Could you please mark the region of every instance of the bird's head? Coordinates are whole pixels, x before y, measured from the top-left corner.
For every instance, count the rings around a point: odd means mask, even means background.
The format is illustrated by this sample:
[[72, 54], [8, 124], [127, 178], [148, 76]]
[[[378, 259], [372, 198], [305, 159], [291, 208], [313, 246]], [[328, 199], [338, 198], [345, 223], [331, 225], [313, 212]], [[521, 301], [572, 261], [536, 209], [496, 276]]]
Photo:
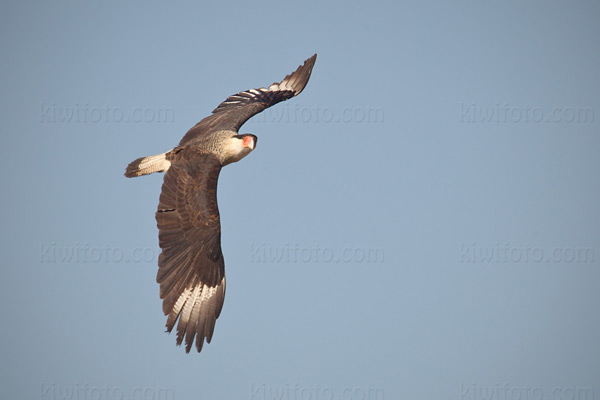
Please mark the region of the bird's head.
[[250, 151], [254, 150], [255, 147], [257, 142], [257, 136], [256, 136], [252, 134], [245, 133], [247, 134], [239, 135], [240, 137], [241, 135], [242, 144], [242, 148], [247, 149]]
[[250, 153], [251, 151], [255, 149], [257, 141], [257, 136], [247, 133], [245, 134], [237, 134], [232, 136], [229, 140], [226, 147], [226, 164], [236, 162], [240, 160]]

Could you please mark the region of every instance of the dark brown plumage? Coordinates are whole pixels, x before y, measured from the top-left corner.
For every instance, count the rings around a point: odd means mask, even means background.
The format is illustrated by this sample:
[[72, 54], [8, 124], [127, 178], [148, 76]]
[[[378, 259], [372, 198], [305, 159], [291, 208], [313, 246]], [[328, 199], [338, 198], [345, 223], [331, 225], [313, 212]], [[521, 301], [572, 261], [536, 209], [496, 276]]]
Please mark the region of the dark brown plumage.
[[237, 130], [252, 116], [277, 103], [298, 95], [306, 86], [316, 59], [316, 53], [293, 73], [268, 88], [251, 89], [230, 96], [214, 110], [212, 114], [199, 122], [187, 132], [176, 148], [160, 155], [139, 158], [128, 165], [124, 176], [133, 177], [166, 170], [156, 217], [159, 234], [159, 244], [163, 252], [159, 255], [157, 281], [160, 285], [160, 296], [163, 301], [163, 312], [168, 316], [166, 326], [170, 333], [177, 323], [177, 345], [185, 343], [186, 352], [190, 351], [195, 341], [197, 351], [201, 351], [204, 341], [210, 344], [216, 321], [222, 309], [225, 292], [224, 260], [221, 250], [221, 233], [219, 212], [217, 202], [217, 182], [221, 168], [244, 157], [254, 149], [257, 141], [256, 136], [249, 134], [240, 135]]
[[250, 118], [271, 106], [300, 94], [308, 82], [317, 56], [316, 54], [304, 62], [296, 71], [288, 75], [279, 83], [275, 82], [267, 88], [251, 89], [230, 96], [217, 107], [213, 111], [211, 115], [203, 119], [190, 129], [180, 141], [180, 146], [209, 131], [225, 130], [236, 131]]

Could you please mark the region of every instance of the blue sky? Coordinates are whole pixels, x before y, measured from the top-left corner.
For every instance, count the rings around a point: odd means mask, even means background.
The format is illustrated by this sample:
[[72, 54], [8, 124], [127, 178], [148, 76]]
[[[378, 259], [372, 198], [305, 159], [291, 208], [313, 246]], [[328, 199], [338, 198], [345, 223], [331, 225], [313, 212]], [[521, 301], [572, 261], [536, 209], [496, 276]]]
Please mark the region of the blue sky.
[[[599, 7], [597, 2], [353, 2], [175, 2], [36, 2], [4, 2], [0, 16], [2, 62], [0, 109], [4, 135], [2, 179], [4, 216], [1, 309], [5, 325], [0, 334], [2, 398], [255, 399], [419, 399], [542, 398], [581, 398], [583, 393], [600, 396], [599, 288], [600, 280], [600, 193], [598, 183], [600, 136], [600, 54], [597, 50]], [[124, 166], [137, 157], [161, 153], [175, 146], [185, 132], [231, 93], [277, 82], [315, 52], [319, 55], [309, 85], [301, 95], [250, 120], [241, 130], [259, 136], [257, 149], [245, 159], [222, 170], [218, 190], [228, 291], [212, 342], [200, 353], [186, 354], [165, 331], [156, 277], [159, 250], [154, 216], [163, 175], [124, 179]]]

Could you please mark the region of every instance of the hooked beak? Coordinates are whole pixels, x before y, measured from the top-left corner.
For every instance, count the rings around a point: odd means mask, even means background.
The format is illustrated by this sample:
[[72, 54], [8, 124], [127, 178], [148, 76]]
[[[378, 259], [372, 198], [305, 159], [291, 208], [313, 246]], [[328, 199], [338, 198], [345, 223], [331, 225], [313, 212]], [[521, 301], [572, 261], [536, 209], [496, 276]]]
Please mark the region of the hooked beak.
[[255, 146], [254, 140], [253, 137], [249, 136], [244, 137], [244, 138], [242, 143], [243, 147], [248, 148], [251, 150], [253, 150]]

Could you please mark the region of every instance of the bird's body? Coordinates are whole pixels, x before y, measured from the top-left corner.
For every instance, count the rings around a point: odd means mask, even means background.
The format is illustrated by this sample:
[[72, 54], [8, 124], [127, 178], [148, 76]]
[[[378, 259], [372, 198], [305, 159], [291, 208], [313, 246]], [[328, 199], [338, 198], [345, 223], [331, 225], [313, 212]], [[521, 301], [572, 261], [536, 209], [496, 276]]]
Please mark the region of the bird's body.
[[307, 84], [316, 59], [316, 53], [293, 73], [268, 88], [252, 89], [232, 95], [217, 107], [210, 116], [206, 117], [190, 129], [175, 148], [167, 152], [153, 156], [139, 158], [128, 165], [124, 176], [131, 177], [166, 171], [156, 215], [161, 251], [157, 281], [160, 285], [160, 296], [163, 300], [163, 312], [168, 316], [166, 326], [169, 333], [177, 322], [177, 345], [184, 343], [188, 353], [195, 341], [197, 350], [201, 351], [205, 338], [207, 343], [211, 341], [215, 323], [222, 309], [225, 292], [224, 262], [221, 247], [220, 221], [216, 195], [218, 178], [221, 168], [248, 155], [256, 147], [257, 137], [251, 134], [239, 134], [238, 130], [250, 117], [275, 104], [295, 96], [301, 92]]

